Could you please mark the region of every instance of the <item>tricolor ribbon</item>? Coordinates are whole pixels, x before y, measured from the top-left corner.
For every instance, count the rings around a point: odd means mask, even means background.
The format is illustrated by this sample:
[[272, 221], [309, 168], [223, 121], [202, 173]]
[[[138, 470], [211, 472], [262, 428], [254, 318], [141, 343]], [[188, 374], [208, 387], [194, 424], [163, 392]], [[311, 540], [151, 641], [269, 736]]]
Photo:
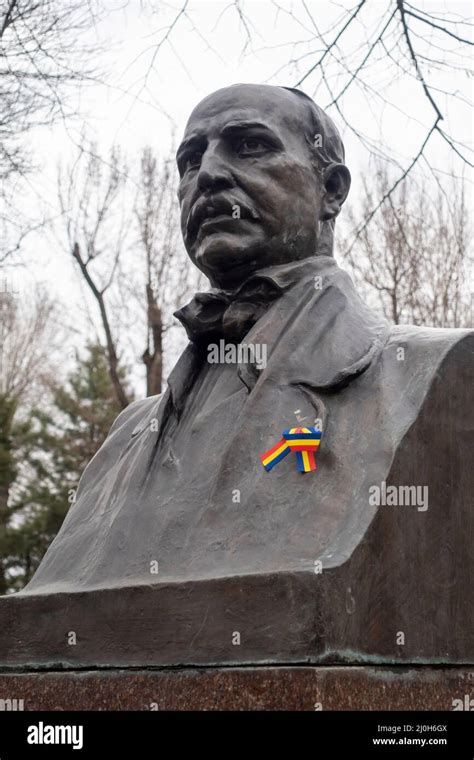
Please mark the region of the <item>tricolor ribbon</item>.
[[322, 435], [321, 431], [314, 427], [298, 427], [287, 429], [283, 431], [281, 440], [264, 454], [260, 456], [263, 466], [268, 472], [292, 451], [296, 454], [297, 465], [298, 471], [303, 473], [313, 471], [317, 469], [315, 458], [315, 453], [319, 447]]

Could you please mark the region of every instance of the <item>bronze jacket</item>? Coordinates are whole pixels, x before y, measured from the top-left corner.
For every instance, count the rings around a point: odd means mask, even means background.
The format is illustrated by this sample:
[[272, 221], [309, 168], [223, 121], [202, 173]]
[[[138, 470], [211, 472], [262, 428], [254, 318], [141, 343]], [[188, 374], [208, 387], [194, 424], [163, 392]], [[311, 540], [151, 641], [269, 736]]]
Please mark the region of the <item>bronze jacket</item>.
[[[349, 567], [386, 585], [386, 602], [395, 578], [415, 588], [421, 577], [412, 575], [417, 562], [432, 563], [423, 576], [436, 603], [437, 587], [455, 574], [455, 565], [473, 562], [467, 537], [474, 525], [465, 481], [473, 467], [462, 469], [471, 427], [466, 396], [472, 378], [474, 332], [467, 330], [391, 326], [364, 305], [348, 275], [330, 257], [318, 256], [293, 265], [262, 270], [256, 276], [270, 279], [283, 291], [245, 337], [245, 343], [265, 343], [268, 350], [267, 366], [260, 371], [253, 365], [208, 365], [204, 351], [190, 343], [175, 366], [164, 394], [132, 403], [116, 420], [107, 439], [82, 475], [75, 503], [24, 594], [80, 590], [121, 585], [215, 578], [261, 573], [311, 571], [319, 561], [324, 569]], [[299, 474], [292, 454], [266, 473], [258, 457], [279, 440], [284, 427], [312, 424], [318, 417], [324, 423], [316, 473]], [[384, 484], [428, 486], [429, 504], [422, 512], [416, 505], [378, 506], [370, 499], [371, 488]], [[406, 567], [399, 557], [414, 555]]]

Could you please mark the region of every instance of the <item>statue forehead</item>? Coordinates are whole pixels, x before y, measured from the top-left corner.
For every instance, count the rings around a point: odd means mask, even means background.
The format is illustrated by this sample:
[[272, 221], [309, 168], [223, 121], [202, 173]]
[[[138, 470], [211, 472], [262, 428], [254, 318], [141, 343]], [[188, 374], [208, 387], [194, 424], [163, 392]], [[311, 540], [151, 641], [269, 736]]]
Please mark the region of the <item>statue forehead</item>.
[[215, 92], [206, 97], [195, 107], [190, 116], [185, 131], [185, 136], [198, 129], [205, 130], [209, 127], [235, 119], [250, 120], [259, 120], [274, 126], [282, 127], [294, 133], [301, 134], [305, 123], [308, 117], [303, 105], [296, 96], [282, 88], [265, 85], [234, 85]]

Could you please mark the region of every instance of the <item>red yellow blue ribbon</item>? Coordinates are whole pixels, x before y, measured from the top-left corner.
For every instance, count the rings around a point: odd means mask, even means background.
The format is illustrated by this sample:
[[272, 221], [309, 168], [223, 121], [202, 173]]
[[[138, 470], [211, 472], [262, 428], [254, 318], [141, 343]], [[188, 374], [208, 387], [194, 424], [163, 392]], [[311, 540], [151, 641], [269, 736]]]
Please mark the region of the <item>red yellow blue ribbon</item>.
[[284, 430], [282, 434], [282, 439], [264, 454], [259, 456], [266, 471], [269, 471], [283, 459], [292, 451], [296, 453], [297, 467], [299, 472], [306, 473], [317, 469], [316, 461], [314, 456], [320, 445], [322, 433], [315, 427], [297, 427]]

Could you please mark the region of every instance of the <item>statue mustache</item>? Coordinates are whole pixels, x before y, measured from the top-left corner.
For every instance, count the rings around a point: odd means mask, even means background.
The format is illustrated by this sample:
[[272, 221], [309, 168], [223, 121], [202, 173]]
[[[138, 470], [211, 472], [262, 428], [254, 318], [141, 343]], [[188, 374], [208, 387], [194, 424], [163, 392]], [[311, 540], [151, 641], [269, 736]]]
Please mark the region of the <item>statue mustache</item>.
[[224, 214], [237, 219], [242, 218], [250, 219], [255, 221], [261, 218], [253, 204], [234, 195], [223, 195], [221, 194], [217, 196], [203, 197], [198, 199], [189, 212], [186, 223], [187, 238], [191, 239], [195, 237], [202, 222], [206, 219], [210, 217]]

